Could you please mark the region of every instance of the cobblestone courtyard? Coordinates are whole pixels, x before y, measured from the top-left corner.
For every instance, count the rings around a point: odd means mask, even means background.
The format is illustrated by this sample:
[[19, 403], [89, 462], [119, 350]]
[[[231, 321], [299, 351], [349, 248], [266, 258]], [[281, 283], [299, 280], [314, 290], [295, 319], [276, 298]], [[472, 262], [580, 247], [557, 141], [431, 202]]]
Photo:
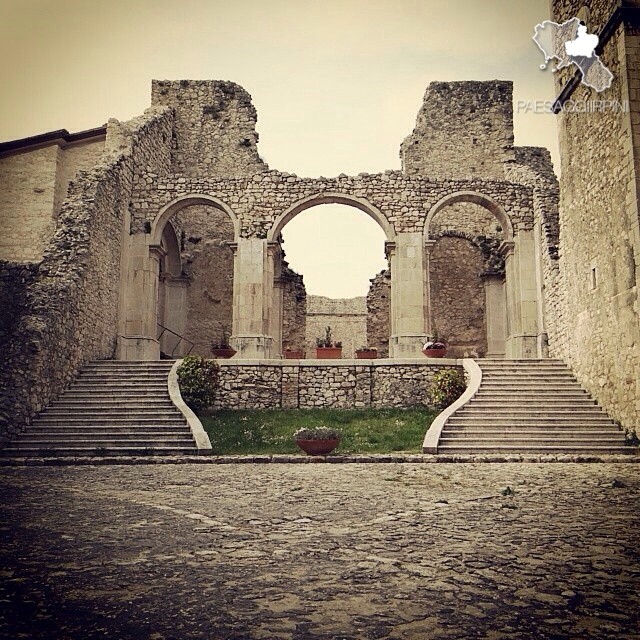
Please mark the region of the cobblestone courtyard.
[[16, 468], [1, 468], [0, 638], [60, 639], [129, 638], [156, 640], [270, 638], [637, 638], [639, 634], [640, 587], [640, 477], [635, 464], [456, 464], [272, 465], [177, 465]]

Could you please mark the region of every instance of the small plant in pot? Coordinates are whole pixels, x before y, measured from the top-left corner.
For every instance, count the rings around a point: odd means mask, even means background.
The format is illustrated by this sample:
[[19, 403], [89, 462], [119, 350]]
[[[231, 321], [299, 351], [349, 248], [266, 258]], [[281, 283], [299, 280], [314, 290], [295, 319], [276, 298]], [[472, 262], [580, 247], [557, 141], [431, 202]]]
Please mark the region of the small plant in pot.
[[445, 356], [447, 351], [447, 345], [445, 341], [438, 338], [437, 331], [433, 337], [424, 344], [422, 349], [423, 353], [426, 357], [435, 358], [441, 358]]
[[236, 350], [231, 347], [229, 343], [230, 334], [229, 327], [225, 325], [221, 326], [221, 332], [220, 339], [212, 343], [211, 348], [211, 352], [214, 358], [220, 358], [227, 359], [232, 357], [236, 354]]
[[302, 428], [297, 430], [294, 434], [294, 441], [303, 451], [309, 455], [326, 455], [332, 452], [338, 445], [341, 439], [341, 435], [338, 431], [324, 426], [312, 428]]
[[357, 359], [377, 359], [377, 347], [362, 346], [357, 349], [355, 353]]
[[342, 343], [339, 341], [333, 341], [331, 327], [327, 326], [325, 330], [325, 336], [316, 339], [316, 357], [319, 359], [340, 359], [342, 356]]

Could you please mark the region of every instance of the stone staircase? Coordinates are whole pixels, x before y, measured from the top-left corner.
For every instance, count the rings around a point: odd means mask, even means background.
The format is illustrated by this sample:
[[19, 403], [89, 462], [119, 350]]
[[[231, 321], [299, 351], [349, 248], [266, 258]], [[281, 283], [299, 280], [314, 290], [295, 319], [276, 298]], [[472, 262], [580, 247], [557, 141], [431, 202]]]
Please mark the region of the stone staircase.
[[482, 359], [477, 361], [482, 373], [482, 381], [478, 390], [471, 400], [452, 414], [445, 423], [437, 447], [438, 454], [522, 453], [527, 454], [636, 454], [636, 447], [626, 446], [624, 433], [582, 388], [567, 366], [560, 360], [514, 360]]
[[194, 454], [198, 451], [186, 419], [170, 400], [167, 383], [173, 360], [134, 362], [110, 361], [96, 361], [85, 367], [76, 381], [1, 452], [6, 456], [162, 455]]

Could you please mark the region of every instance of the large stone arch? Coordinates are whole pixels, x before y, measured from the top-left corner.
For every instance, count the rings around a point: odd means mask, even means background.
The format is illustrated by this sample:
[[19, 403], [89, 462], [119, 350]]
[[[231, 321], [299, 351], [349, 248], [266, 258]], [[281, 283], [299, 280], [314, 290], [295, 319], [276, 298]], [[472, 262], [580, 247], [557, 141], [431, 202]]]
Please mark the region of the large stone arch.
[[273, 269], [275, 281], [269, 313], [270, 317], [269, 334], [272, 338], [271, 349], [271, 356], [283, 356], [283, 336], [284, 312], [282, 282], [280, 271], [281, 255], [279, 251], [279, 242], [281, 238], [281, 234], [287, 224], [304, 211], [320, 205], [329, 204], [338, 204], [352, 207], [361, 211], [376, 222], [383, 232], [387, 244], [395, 242], [396, 236], [395, 229], [384, 213], [367, 199], [344, 192], [330, 191], [323, 191], [297, 200], [291, 204], [275, 218], [267, 234], [267, 242], [270, 249], [270, 262], [269, 269]]
[[232, 220], [234, 226], [235, 240], [240, 236], [240, 221], [232, 209], [228, 205], [218, 198], [204, 194], [186, 194], [178, 197], [162, 207], [155, 216], [151, 229], [151, 240], [150, 245], [159, 244], [161, 239], [165, 224], [180, 210], [188, 206], [202, 204], [212, 206], [226, 213]]
[[487, 209], [496, 218], [503, 229], [504, 237], [506, 241], [512, 241], [514, 234], [513, 225], [510, 218], [502, 206], [492, 198], [486, 195], [473, 191], [459, 191], [447, 195], [443, 197], [431, 207], [425, 221], [424, 230], [424, 235], [426, 240], [430, 240], [430, 224], [433, 219], [441, 210], [450, 205], [460, 202], [470, 202], [481, 206]]
[[340, 204], [354, 207], [362, 211], [378, 223], [383, 230], [389, 242], [394, 242], [396, 234], [394, 227], [380, 210], [366, 199], [348, 194], [335, 192], [325, 192], [306, 197], [292, 204], [276, 218], [267, 235], [267, 241], [276, 241], [286, 224], [303, 211], [321, 204]]
[[[167, 261], [168, 253], [180, 248], [176, 233], [170, 221], [181, 210], [192, 205], [209, 205], [225, 213], [233, 223], [234, 239], [238, 239], [240, 228], [239, 219], [228, 205], [218, 198], [206, 194], [188, 193], [179, 196], [160, 207], [147, 232], [126, 235], [122, 259], [123, 286], [120, 300], [117, 357], [126, 360], [151, 360], [160, 358], [161, 351], [172, 356], [184, 355], [189, 349], [189, 342], [183, 338], [187, 308], [186, 290], [188, 283], [175, 259]], [[170, 313], [172, 327], [160, 322], [161, 316], [166, 321], [166, 313]]]
[[[430, 255], [434, 248], [436, 240], [431, 232], [431, 224], [435, 216], [447, 206], [460, 202], [471, 202], [485, 208], [495, 217], [502, 228], [503, 240], [498, 251], [504, 258], [504, 273], [483, 273], [486, 301], [487, 355], [512, 358], [532, 358], [544, 356], [544, 331], [541, 319], [541, 305], [542, 295], [537, 258], [537, 246], [533, 231], [520, 227], [516, 228], [505, 208], [492, 197], [476, 191], [456, 191], [443, 197], [431, 207], [425, 221], [423, 232], [426, 269], [429, 274]], [[428, 284], [427, 291], [428, 328], [431, 329], [431, 292]]]

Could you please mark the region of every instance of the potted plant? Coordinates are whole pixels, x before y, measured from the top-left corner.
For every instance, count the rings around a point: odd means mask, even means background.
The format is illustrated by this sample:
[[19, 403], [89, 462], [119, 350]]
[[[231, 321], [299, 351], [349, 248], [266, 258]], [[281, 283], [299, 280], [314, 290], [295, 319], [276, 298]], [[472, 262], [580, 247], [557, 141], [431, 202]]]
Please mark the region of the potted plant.
[[230, 333], [228, 326], [224, 325], [221, 328], [221, 339], [213, 342], [211, 346], [211, 352], [214, 358], [220, 358], [227, 359], [232, 357], [236, 354], [236, 350], [231, 347], [229, 343]]
[[373, 347], [366, 346], [362, 346], [357, 349], [355, 353], [357, 359], [377, 359], [377, 348]]
[[342, 343], [338, 341], [334, 342], [332, 336], [331, 327], [327, 326], [325, 330], [325, 336], [316, 339], [316, 357], [319, 359], [340, 359], [342, 355]]
[[301, 349], [294, 349], [290, 347], [286, 347], [284, 353], [285, 359], [304, 359], [304, 351]]
[[342, 437], [339, 432], [325, 426], [311, 428], [302, 428], [297, 430], [294, 434], [294, 441], [303, 451], [309, 455], [326, 455], [332, 452], [338, 445]]
[[438, 338], [438, 335], [436, 331], [432, 339], [428, 340], [423, 346], [422, 350], [424, 355], [431, 358], [441, 358], [445, 356], [447, 351], [447, 347], [446, 343]]

